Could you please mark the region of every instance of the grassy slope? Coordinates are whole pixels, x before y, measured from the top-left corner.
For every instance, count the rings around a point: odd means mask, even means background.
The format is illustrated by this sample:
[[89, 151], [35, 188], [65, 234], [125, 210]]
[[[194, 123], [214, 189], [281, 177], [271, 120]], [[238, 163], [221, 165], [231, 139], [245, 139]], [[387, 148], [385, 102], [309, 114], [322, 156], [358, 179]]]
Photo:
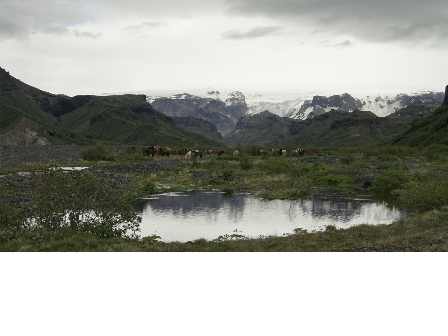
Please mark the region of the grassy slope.
[[412, 124], [414, 117], [390, 117], [380, 118], [368, 113], [359, 113], [355, 116], [353, 113], [345, 116], [340, 116], [338, 119], [330, 118], [326, 121], [320, 120], [323, 116], [314, 117], [315, 122], [305, 121], [296, 123], [303, 123], [303, 126], [299, 126], [295, 134], [286, 136], [282, 144], [299, 144], [305, 146], [359, 146], [380, 145], [387, 142], [398, 133], [403, 131]]
[[20, 137], [20, 134], [28, 129], [37, 133], [41, 137], [47, 139], [50, 143], [57, 144], [68, 144], [89, 145], [94, 143], [83, 136], [60, 128], [50, 123], [43, 122], [40, 117], [35, 114], [21, 110], [21, 109], [5, 104], [2, 98], [0, 105], [0, 138], [8, 142], [8, 138], [13, 135], [13, 137]]
[[[120, 96], [93, 97], [89, 103], [61, 117], [61, 121], [60, 126], [66, 129], [71, 129], [89, 138], [119, 143], [142, 145], [149, 145], [188, 146], [196, 145], [221, 146], [219, 143], [202, 135], [187, 131], [175, 125], [171, 118], [152, 108], [142, 97], [133, 95], [122, 95]], [[96, 121], [91, 123], [91, 119]]]
[[[38, 136], [46, 138], [53, 144], [69, 144], [88, 145], [94, 143], [93, 139], [107, 143], [142, 144], [156, 144], [174, 146], [190, 146], [197, 145], [223, 147], [220, 143], [198, 134], [184, 130], [175, 125], [170, 118], [152, 108], [141, 96], [130, 95], [103, 97], [86, 97], [85, 101], [65, 96], [60, 96], [45, 92], [24, 83], [8, 74], [4, 69], [0, 69], [1, 90], [0, 94], [1, 108], [1, 121], [0, 132], [5, 133], [9, 131], [13, 132], [15, 136], [20, 138], [20, 133], [24, 131], [23, 127], [14, 129], [22, 120], [26, 120], [26, 125], [32, 125], [32, 130], [38, 132]], [[57, 109], [59, 104], [70, 103], [77, 104], [82, 106], [73, 111], [62, 115], [61, 122], [49, 112], [50, 106]], [[98, 115], [103, 115], [102, 119], [91, 125], [89, 119]], [[62, 109], [56, 111], [59, 115], [66, 112], [61, 105]]]
[[56, 125], [57, 119], [40, 109], [39, 104], [43, 104], [44, 100], [57, 96], [45, 92], [24, 83], [9, 75], [2, 69], [0, 69], [1, 90], [0, 93], [0, 133], [4, 134], [8, 132], [19, 134], [23, 131], [20, 125], [26, 125], [54, 144], [69, 144], [88, 145], [93, 143], [83, 136], [74, 133], [69, 130], [65, 130], [60, 128]]
[[11, 106], [7, 105], [2, 102], [0, 102], [0, 133], [3, 133], [13, 128], [18, 125], [23, 118], [24, 117], [24, 113], [20, 110]]
[[435, 111], [433, 115], [413, 125], [401, 135], [392, 141], [393, 144], [403, 146], [415, 147], [420, 146], [422, 147], [437, 144], [448, 145], [448, 105], [443, 105]]

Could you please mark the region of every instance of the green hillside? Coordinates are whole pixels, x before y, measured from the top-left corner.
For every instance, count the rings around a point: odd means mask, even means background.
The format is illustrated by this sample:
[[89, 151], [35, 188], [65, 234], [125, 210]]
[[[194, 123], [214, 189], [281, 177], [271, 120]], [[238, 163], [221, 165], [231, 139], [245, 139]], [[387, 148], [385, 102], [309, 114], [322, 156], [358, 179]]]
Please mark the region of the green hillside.
[[25, 115], [22, 111], [16, 108], [15, 108], [3, 103], [3, 101], [0, 101], [0, 133], [3, 133], [13, 128], [20, 123], [20, 122]]
[[79, 96], [71, 97], [48, 93], [28, 85], [13, 77], [5, 69], [0, 68], [0, 115], [0, 144], [69, 144], [88, 145], [98, 141], [107, 143], [144, 145], [153, 144], [175, 146], [205, 146], [222, 147], [222, 144], [202, 135], [187, 131], [177, 126], [171, 118], [156, 110], [147, 103], [144, 95], [126, 95], [102, 97], [98, 96]]
[[448, 104], [444, 103], [440, 108], [435, 111], [433, 115], [413, 125], [401, 135], [395, 138], [392, 142], [392, 144], [403, 146], [417, 147], [419, 146], [424, 147], [437, 144], [448, 145]]
[[432, 114], [440, 104], [420, 104], [402, 109], [387, 117], [378, 117], [373, 112], [361, 111], [348, 112], [335, 110], [303, 120], [297, 120], [286, 118], [282, 118], [266, 111], [246, 118], [240, 118], [234, 131], [224, 137], [230, 144], [235, 145], [239, 143], [246, 146], [255, 144], [264, 147], [288, 145], [295, 146], [317, 146], [321, 147], [334, 146], [359, 146], [380, 145], [389, 142], [398, 134], [406, 130], [413, 124]]
[[21, 109], [5, 104], [2, 98], [0, 102], [0, 144], [17, 145], [42, 144], [68, 144], [89, 145], [95, 143], [81, 135], [62, 129], [49, 123], [44, 122], [37, 116], [31, 113], [27, 113]]
[[72, 112], [61, 116], [59, 126], [63, 128], [72, 130], [87, 137], [87, 138], [117, 143], [140, 145], [194, 146], [192, 145], [223, 146], [217, 142], [205, 136], [184, 130], [175, 124], [172, 118], [154, 109], [147, 103], [144, 95], [120, 95], [118, 96], [107, 96], [101, 97], [91, 96], [88, 103]]

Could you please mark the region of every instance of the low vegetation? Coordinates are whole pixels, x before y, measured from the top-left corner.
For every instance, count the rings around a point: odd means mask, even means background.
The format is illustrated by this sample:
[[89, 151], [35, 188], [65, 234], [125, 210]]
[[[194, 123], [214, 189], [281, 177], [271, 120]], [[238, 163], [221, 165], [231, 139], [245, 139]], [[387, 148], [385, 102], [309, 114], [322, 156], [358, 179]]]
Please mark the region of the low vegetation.
[[[311, 151], [303, 157], [291, 154], [281, 157], [274, 153], [258, 157], [258, 147], [237, 147], [239, 155], [233, 155], [234, 149], [228, 149], [224, 155], [208, 158], [185, 160], [185, 164], [153, 173], [126, 173], [126, 178], [131, 182], [118, 187], [89, 172], [63, 172], [54, 166], [29, 166], [31, 187], [22, 189], [0, 184], [0, 250], [5, 251], [446, 251], [448, 230], [448, 164], [447, 160], [448, 146], [439, 145], [430, 149], [406, 147], [321, 148], [318, 156]], [[179, 191], [187, 189], [220, 189], [244, 191], [269, 199], [303, 199], [311, 194], [313, 186], [344, 189], [370, 188], [375, 198], [390, 204], [414, 209], [417, 213], [386, 226], [360, 226], [342, 230], [331, 227], [322, 232], [307, 232], [299, 228], [292, 234], [251, 239], [237, 234], [217, 237], [212, 241], [201, 239], [187, 243], [166, 243], [158, 236], [138, 237], [139, 219], [131, 206], [137, 199], [165, 191]], [[86, 150], [86, 158], [98, 165], [105, 164], [107, 159], [118, 161], [141, 161], [142, 153], [133, 149], [123, 150], [119, 155], [111, 155], [100, 144]], [[2, 174], [17, 175], [18, 169], [7, 167], [0, 170]], [[26, 204], [15, 201], [26, 198]], [[176, 157], [155, 160], [167, 160], [180, 158]]]

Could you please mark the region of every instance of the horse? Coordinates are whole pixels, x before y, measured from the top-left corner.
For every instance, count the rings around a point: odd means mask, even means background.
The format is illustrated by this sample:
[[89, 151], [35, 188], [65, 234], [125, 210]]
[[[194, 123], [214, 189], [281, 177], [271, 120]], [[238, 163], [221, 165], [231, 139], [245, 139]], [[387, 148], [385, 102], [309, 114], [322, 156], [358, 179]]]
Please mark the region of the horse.
[[238, 150], [234, 150], [233, 153], [233, 155], [239, 155], [239, 151]]
[[185, 156], [186, 159], [190, 159], [193, 154], [194, 156], [195, 157], [200, 156], [198, 157], [202, 158], [202, 153], [198, 150], [190, 150]]
[[262, 155], [260, 154], [267, 155], [269, 154], [268, 150], [264, 150], [260, 149], [258, 151], [258, 156]]
[[205, 155], [209, 155], [207, 156], [211, 157], [211, 155], [213, 152], [213, 150], [206, 150], [205, 153]]
[[157, 150], [152, 146], [150, 147], [145, 148], [144, 147], [143, 152], [145, 156], [150, 156], [150, 154], [153, 158], [154, 156], [157, 152]]
[[218, 152], [218, 156], [220, 156], [224, 154], [224, 152], [225, 151], [221, 150]]
[[200, 156], [198, 157], [202, 158], [202, 152], [201, 152], [198, 150], [193, 150], [192, 153], [196, 156], [194, 157]]
[[158, 150], [158, 155], [163, 157], [164, 156], [166, 155], [168, 158], [170, 155], [170, 153], [171, 149], [167, 147], [159, 147]]

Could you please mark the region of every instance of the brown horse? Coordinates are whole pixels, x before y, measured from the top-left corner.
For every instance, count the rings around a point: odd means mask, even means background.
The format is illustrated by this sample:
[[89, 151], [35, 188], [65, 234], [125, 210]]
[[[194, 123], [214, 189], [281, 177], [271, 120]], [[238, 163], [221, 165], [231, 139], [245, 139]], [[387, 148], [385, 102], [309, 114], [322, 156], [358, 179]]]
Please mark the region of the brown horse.
[[143, 152], [145, 156], [150, 156], [150, 154], [153, 158], [154, 156], [157, 152], [157, 150], [153, 147], [148, 147], [143, 149]]
[[171, 149], [167, 147], [159, 147], [158, 150], [158, 155], [163, 157], [164, 156], [170, 157], [170, 153]]
[[263, 155], [267, 155], [269, 154], [268, 150], [264, 150], [260, 149], [258, 151], [258, 156]]

